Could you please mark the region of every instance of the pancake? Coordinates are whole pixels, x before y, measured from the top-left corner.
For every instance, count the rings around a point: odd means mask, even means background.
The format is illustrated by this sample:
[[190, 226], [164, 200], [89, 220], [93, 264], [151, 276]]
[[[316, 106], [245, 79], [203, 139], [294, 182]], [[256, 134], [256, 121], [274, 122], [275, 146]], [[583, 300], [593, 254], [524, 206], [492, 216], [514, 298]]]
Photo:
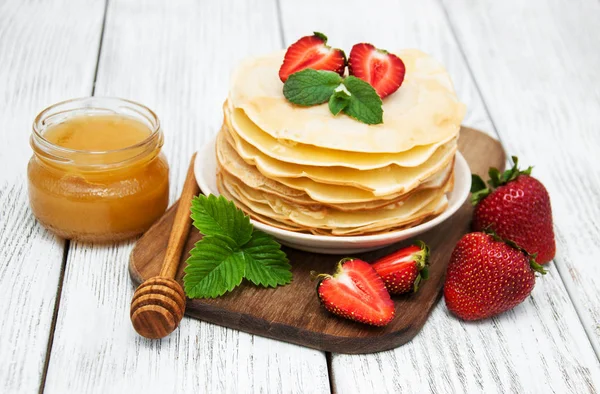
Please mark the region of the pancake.
[[413, 221], [417, 217], [423, 215], [420, 211], [425, 208], [432, 202], [442, 198], [444, 195], [443, 191], [437, 190], [425, 190], [414, 195], [402, 203], [392, 204], [388, 207], [376, 209], [366, 212], [341, 212], [332, 209], [325, 213], [317, 212], [306, 210], [295, 209], [283, 204], [279, 200], [268, 205], [276, 212], [285, 215], [294, 223], [312, 228], [325, 228], [337, 231], [344, 229], [348, 229], [367, 228], [371, 226], [383, 227], [396, 226]]
[[226, 102], [223, 107], [224, 113], [224, 123], [228, 128], [231, 135], [237, 143], [242, 141], [258, 150], [267, 156], [280, 161], [301, 165], [306, 165], [322, 167], [342, 166], [359, 170], [369, 170], [388, 166], [393, 164], [403, 167], [415, 167], [425, 162], [442, 145], [457, 138], [453, 136], [431, 145], [416, 146], [408, 151], [397, 153], [362, 153], [325, 149], [310, 145], [286, 142], [274, 138], [260, 129], [239, 109], [229, 110]]
[[378, 233], [383, 233], [413, 227], [431, 219], [444, 211], [448, 205], [448, 201], [447, 196], [443, 195], [432, 201], [425, 207], [419, 211], [411, 221], [403, 223], [400, 225], [391, 225], [387, 223], [378, 224], [354, 228], [350, 230], [337, 228], [332, 230], [332, 235], [345, 236], [351, 236]]
[[447, 207], [447, 198], [443, 195], [433, 200], [423, 208], [416, 213], [413, 219], [406, 221], [400, 221], [398, 225], [394, 225], [388, 222], [372, 224], [354, 228], [320, 228], [299, 226], [280, 215], [276, 220], [266, 215], [277, 215], [274, 211], [270, 210], [267, 205], [258, 203], [251, 203], [251, 208], [247, 206], [240, 194], [232, 187], [223, 181], [220, 173], [217, 177], [217, 185], [221, 194], [233, 202], [247, 214], [254, 219], [272, 226], [286, 230], [291, 231], [309, 232], [318, 235], [342, 236], [369, 235], [394, 231], [415, 226], [441, 213]]
[[[453, 158], [457, 148], [455, 140], [440, 146], [426, 162], [416, 167], [400, 167], [396, 165], [370, 170], [358, 170], [341, 166], [331, 167], [321, 167], [293, 164], [277, 160], [265, 155], [251, 145], [242, 140], [236, 141], [231, 137], [227, 140], [246, 163], [256, 166], [261, 173], [270, 178], [300, 178], [305, 177], [317, 182], [326, 184], [352, 186], [372, 192], [374, 196], [383, 196], [398, 193], [405, 193], [416, 187], [425, 179], [438, 172], [442, 167], [446, 167]], [[294, 187], [294, 181], [290, 180], [288, 186]]]
[[234, 184], [225, 184], [235, 190], [238, 198], [248, 207], [261, 214], [279, 220], [283, 219], [291, 221], [302, 227], [335, 229], [346, 228], [356, 228], [371, 225], [396, 224], [413, 220], [415, 214], [434, 200], [438, 199], [445, 193], [446, 188], [424, 190], [413, 195], [403, 202], [390, 204], [387, 206], [369, 211], [345, 212], [333, 209], [319, 210], [313, 210], [288, 204], [276, 197], [270, 196], [265, 196], [264, 200], [259, 202], [255, 195], [251, 196], [241, 188], [236, 189]]
[[325, 211], [330, 208], [345, 212], [360, 211], [365, 212], [374, 209], [382, 208], [391, 204], [399, 203], [409, 198], [412, 194], [425, 189], [439, 188], [447, 184], [452, 179], [453, 171], [453, 162], [441, 173], [436, 175], [435, 178], [425, 183], [420, 187], [407, 194], [391, 200], [376, 200], [371, 202], [351, 204], [320, 204], [307, 197], [301, 199], [287, 198], [250, 187], [241, 180], [230, 174], [225, 170], [220, 171], [220, 176], [222, 176], [227, 184], [233, 186], [249, 199], [259, 203], [268, 204], [269, 199], [278, 198], [289, 205], [313, 211]]
[[305, 107], [296, 106], [287, 101], [283, 94], [282, 84], [277, 75], [284, 56], [284, 51], [243, 61], [232, 76], [228, 99], [230, 109], [241, 109], [254, 124], [275, 139], [293, 142], [335, 150], [370, 153], [396, 153], [408, 151], [415, 147], [433, 144], [448, 140], [457, 135], [465, 112], [465, 106], [458, 101], [448, 73], [436, 60], [419, 50], [411, 49], [395, 53], [403, 60], [406, 67], [406, 74], [401, 88], [383, 101], [383, 124], [367, 125], [342, 114], [335, 116], [331, 114], [327, 104]]
[[[233, 147], [227, 142], [225, 134], [221, 131], [217, 137], [216, 150], [218, 163], [228, 172], [240, 179], [251, 187], [286, 197], [293, 196], [298, 196], [305, 192], [313, 200], [320, 203], [331, 204], [361, 203], [381, 199], [391, 200], [398, 197], [410, 191], [405, 184], [395, 188], [402, 190], [391, 194], [383, 195], [376, 195], [371, 192], [351, 186], [332, 185], [316, 182], [308, 178], [290, 178], [266, 177], [254, 167], [248, 164], [241, 158]], [[418, 186], [418, 180], [408, 185], [413, 189]], [[449, 163], [445, 163], [440, 169], [444, 169]], [[453, 155], [447, 159], [453, 161]]]
[[244, 211], [244, 213], [251, 217], [251, 218], [275, 227], [290, 231], [300, 231], [307, 232], [309, 229], [305, 227], [301, 227], [283, 218], [280, 220], [275, 220], [267, 216], [258, 214], [248, 207], [242, 202], [235, 191], [224, 182], [219, 172], [217, 175], [217, 187], [221, 195], [234, 202], [236, 206]]

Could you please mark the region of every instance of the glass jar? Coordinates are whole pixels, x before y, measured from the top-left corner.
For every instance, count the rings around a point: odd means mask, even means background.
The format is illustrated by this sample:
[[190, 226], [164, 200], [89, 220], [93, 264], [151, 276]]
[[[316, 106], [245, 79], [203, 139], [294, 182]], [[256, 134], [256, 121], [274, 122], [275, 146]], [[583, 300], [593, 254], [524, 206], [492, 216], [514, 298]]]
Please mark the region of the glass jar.
[[[169, 169], [165, 156], [161, 153], [164, 137], [157, 116], [147, 107], [131, 101], [116, 98], [90, 97], [58, 103], [42, 111], [35, 119], [30, 141], [34, 152], [28, 166], [28, 186], [31, 209], [40, 223], [61, 237], [85, 241], [103, 242], [116, 241], [132, 237], [145, 231], [163, 214], [168, 205], [169, 185]], [[80, 131], [88, 134], [82, 134], [81, 142], [87, 148], [76, 149], [64, 143], [65, 139]], [[49, 138], [53, 131], [69, 126], [74, 130], [65, 130], [60, 138]], [[126, 125], [135, 125], [140, 133], [140, 128], [147, 127], [146, 134], [134, 136], [135, 129]], [[102, 128], [103, 122], [110, 122], [112, 134], [108, 133], [108, 128]]]

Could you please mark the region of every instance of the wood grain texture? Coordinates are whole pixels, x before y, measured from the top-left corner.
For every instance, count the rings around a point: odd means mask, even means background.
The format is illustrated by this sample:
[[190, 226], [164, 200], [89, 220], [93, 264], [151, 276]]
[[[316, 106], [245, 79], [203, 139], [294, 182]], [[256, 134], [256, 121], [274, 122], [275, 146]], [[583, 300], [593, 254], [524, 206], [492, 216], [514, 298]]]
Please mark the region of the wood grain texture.
[[[88, 245], [77, 243], [72, 245], [68, 258], [52, 354], [44, 393], [162, 393], [181, 392], [247, 393], [330, 392], [325, 355], [321, 352], [258, 337], [185, 318], [174, 334], [160, 341], [141, 339], [133, 329], [128, 315], [133, 289], [128, 276], [127, 263], [133, 242], [107, 246]], [[272, 51], [280, 46], [275, 3], [262, 1], [156, 1], [110, 0], [96, 88], [96, 95], [114, 95], [140, 101], [157, 112], [165, 132], [165, 151], [171, 167], [171, 199], [179, 195], [190, 156], [201, 144], [217, 132], [222, 120], [221, 104], [226, 95], [230, 71], [240, 59], [249, 54]]]
[[[188, 301], [186, 314], [196, 318], [243, 331], [327, 351], [351, 354], [371, 353], [398, 347], [413, 339], [421, 329], [439, 298], [443, 284], [448, 257], [461, 236], [469, 229], [473, 209], [468, 200], [455, 215], [443, 224], [420, 236], [431, 247], [431, 266], [429, 270], [430, 279], [421, 286], [418, 293], [407, 296], [393, 297], [398, 314], [390, 324], [382, 328], [374, 328], [335, 317], [320, 306], [315, 289], [315, 281], [311, 279], [311, 272], [333, 272], [338, 261], [347, 255], [334, 256], [305, 252], [283, 247], [291, 263], [294, 279], [289, 285], [267, 290], [245, 282], [232, 292], [215, 299], [193, 299]], [[130, 257], [130, 273], [135, 284], [154, 276], [160, 271], [167, 246], [170, 228], [174, 226], [175, 209], [170, 209], [137, 243]], [[475, 173], [484, 174], [490, 166], [502, 168], [506, 159], [499, 142], [484, 134], [472, 129], [462, 129], [458, 147]], [[356, 256], [366, 261], [371, 262], [398, 249], [400, 245], [393, 245], [380, 250]], [[198, 231], [192, 230], [184, 250], [189, 251], [202, 238]], [[189, 253], [185, 253], [181, 257], [177, 279], [182, 282], [183, 272]]]
[[[555, 265], [569, 292], [597, 355], [600, 356], [600, 266], [596, 263], [600, 254], [600, 173], [598, 154], [600, 143], [600, 85], [597, 74], [600, 67], [600, 35], [598, 31], [600, 16], [600, 2], [596, 0], [569, 2], [541, 0], [522, 2], [516, 0], [500, 2], [488, 1], [444, 1], [449, 16], [498, 131], [508, 150], [519, 157], [523, 165], [535, 165], [533, 175], [542, 181], [550, 192], [557, 243]], [[475, 31], [478, 38], [472, 39]]]
[[131, 302], [130, 311], [130, 319], [133, 327], [137, 333], [146, 338], [153, 339], [160, 339], [172, 333], [178, 326], [184, 316], [186, 301], [182, 286], [172, 278], [168, 278], [155, 276], [148, 279], [139, 285], [134, 294]]
[[[341, 393], [368, 392], [499, 392], [569, 392], [586, 393], [600, 390], [600, 370], [575, 309], [555, 267], [551, 263], [550, 273], [537, 283], [531, 298], [513, 310], [496, 318], [478, 323], [464, 323], [450, 316], [443, 302], [436, 307], [420, 334], [411, 342], [396, 350], [370, 355], [353, 356], [332, 354], [331, 368], [333, 389]], [[322, 29], [329, 37], [329, 44], [348, 50], [357, 41], [370, 41], [383, 48], [420, 47], [436, 57], [449, 69], [461, 100], [466, 103], [470, 111], [465, 124], [475, 124], [471, 119], [477, 119], [493, 133], [492, 123], [456, 41], [441, 4], [437, 0], [411, 1], [372, 1], [367, 8], [362, 1], [280, 1], [285, 39], [290, 42], [310, 31]], [[466, 14], [456, 26], [467, 29], [460, 39], [479, 44], [478, 53], [472, 54], [484, 63], [488, 56], [487, 39], [481, 39], [479, 28], [488, 22], [470, 9], [480, 9], [482, 2], [464, 1], [459, 8], [455, 2], [448, 1], [447, 8]], [[516, 69], [501, 78], [495, 74], [502, 53], [498, 51], [499, 61], [486, 63], [486, 78], [501, 89], [520, 71]], [[516, 1], [504, 6], [494, 5], [506, 9], [506, 14], [496, 22], [508, 30], [512, 24], [510, 16], [516, 6]], [[516, 112], [523, 113], [517, 109], [502, 111], [497, 116], [512, 121]], [[533, 54], [534, 48], [528, 47], [527, 57], [537, 57], [540, 62], [548, 57], [546, 53]], [[521, 11], [525, 18], [535, 16], [537, 6], [528, 6], [527, 11]], [[501, 42], [508, 47], [523, 38], [511, 34], [509, 39]], [[485, 29], [497, 40], [504, 40], [507, 35], [497, 34], [490, 28]], [[535, 139], [528, 129], [519, 128], [519, 138], [526, 134]], [[514, 88], [503, 100], [510, 102], [515, 92]], [[553, 21], [546, 21], [546, 29], [551, 29]], [[526, 85], [526, 81], [521, 81], [515, 88]], [[518, 22], [526, 26], [530, 19]], [[538, 69], [530, 68], [530, 74], [536, 73]], [[585, 97], [582, 105], [587, 107]]]
[[91, 91], [102, 20], [103, 0], [87, 0], [74, 3], [64, 0], [48, 2], [5, 0], [0, 3], [0, 134], [0, 264], [0, 393], [38, 393], [44, 367], [63, 258], [64, 241], [53, 236], [37, 224], [29, 208], [26, 181], [26, 165], [32, 153], [29, 143], [32, 122], [37, 113], [50, 104], [73, 97], [88, 95]]

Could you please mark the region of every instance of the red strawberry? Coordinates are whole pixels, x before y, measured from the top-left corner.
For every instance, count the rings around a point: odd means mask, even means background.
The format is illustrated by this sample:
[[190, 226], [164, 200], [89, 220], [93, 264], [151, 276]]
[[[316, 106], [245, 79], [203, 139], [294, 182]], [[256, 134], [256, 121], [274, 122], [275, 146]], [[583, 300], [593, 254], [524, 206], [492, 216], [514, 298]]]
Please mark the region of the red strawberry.
[[481, 232], [467, 234], [461, 238], [451, 255], [444, 288], [444, 297], [448, 309], [457, 316], [465, 320], [476, 320], [491, 317], [511, 309], [522, 302], [531, 292], [535, 283], [535, 272], [545, 273], [544, 269], [513, 243], [503, 241], [499, 237]]
[[321, 278], [317, 288], [318, 297], [326, 309], [332, 313], [345, 318], [376, 326], [383, 326], [388, 324], [393, 318], [395, 314], [394, 304], [389, 295], [382, 280], [370, 264], [358, 259], [346, 258], [340, 261], [336, 272], [333, 276], [325, 274], [317, 275]]
[[373, 267], [383, 280], [389, 293], [394, 294], [400, 294], [410, 292], [416, 292], [421, 281], [428, 278], [428, 269], [429, 249], [427, 245], [421, 241], [417, 241], [415, 245], [401, 249], [387, 256], [381, 258], [374, 263]]
[[403, 62], [399, 57], [384, 50], [378, 49], [371, 44], [365, 43], [360, 43], [353, 46], [348, 60], [349, 74], [357, 77], [369, 83], [377, 92], [382, 99], [387, 96], [395, 92], [401, 85], [404, 79], [405, 73], [405, 66]]
[[473, 175], [471, 191], [473, 193], [471, 200], [475, 207], [472, 226], [475, 231], [490, 229], [503, 238], [511, 240], [532, 255], [537, 253], [536, 260], [541, 264], [546, 264], [554, 258], [556, 249], [550, 200], [549, 194], [541, 182], [530, 176], [531, 167], [524, 171], [520, 171], [517, 166], [518, 158], [513, 156], [514, 166], [502, 174], [495, 168], [491, 168], [489, 172], [490, 179], [488, 188], [479, 176]]
[[327, 41], [327, 37], [321, 33], [315, 32], [314, 35], [302, 37], [288, 48], [284, 58], [284, 61], [279, 71], [279, 76], [282, 82], [285, 82], [290, 75], [301, 70], [309, 68], [317, 70], [326, 70], [335, 72], [343, 76], [346, 65], [346, 57], [344, 52], [340, 49], [330, 47], [326, 45]]

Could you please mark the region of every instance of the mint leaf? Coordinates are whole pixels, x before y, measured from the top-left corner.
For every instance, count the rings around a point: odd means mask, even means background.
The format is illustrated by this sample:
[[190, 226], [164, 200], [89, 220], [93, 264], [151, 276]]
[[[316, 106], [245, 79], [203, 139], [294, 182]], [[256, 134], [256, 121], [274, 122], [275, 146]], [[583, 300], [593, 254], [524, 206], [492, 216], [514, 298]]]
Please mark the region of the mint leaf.
[[351, 95], [348, 105], [343, 111], [348, 115], [355, 119], [367, 124], [378, 124], [383, 122], [383, 117], [382, 100], [372, 86], [368, 83], [360, 79], [353, 76], [347, 76], [343, 83]]
[[240, 284], [243, 278], [246, 266], [244, 255], [238, 248], [236, 241], [227, 236], [218, 234], [206, 236], [197, 243], [190, 253], [185, 270], [184, 286], [187, 296], [191, 298], [213, 298], [224, 294]]
[[304, 69], [289, 76], [284, 85], [283, 90], [284, 95], [288, 101], [301, 106], [310, 106], [320, 104], [327, 102], [336, 89], [342, 81], [342, 77], [337, 73], [330, 71], [308, 69]]
[[335, 90], [331, 96], [329, 100], [329, 106], [330, 112], [334, 115], [338, 115], [342, 110], [348, 106], [351, 99], [351, 95], [343, 84], [340, 84]]
[[249, 241], [253, 231], [253, 227], [248, 218], [240, 209], [235, 206], [233, 202], [229, 201], [222, 196], [217, 197], [213, 195], [206, 196], [202, 195], [196, 197], [192, 200], [191, 215], [194, 225], [200, 232], [206, 236], [216, 235], [218, 234], [227, 236], [236, 242], [238, 247]]
[[244, 246], [243, 250], [246, 260], [246, 265], [245, 278], [249, 280], [256, 285], [275, 287], [279, 285], [289, 284], [292, 279], [291, 267], [285, 254], [280, 248], [280, 245], [267, 234], [257, 230], [255, 230], [250, 241]]

